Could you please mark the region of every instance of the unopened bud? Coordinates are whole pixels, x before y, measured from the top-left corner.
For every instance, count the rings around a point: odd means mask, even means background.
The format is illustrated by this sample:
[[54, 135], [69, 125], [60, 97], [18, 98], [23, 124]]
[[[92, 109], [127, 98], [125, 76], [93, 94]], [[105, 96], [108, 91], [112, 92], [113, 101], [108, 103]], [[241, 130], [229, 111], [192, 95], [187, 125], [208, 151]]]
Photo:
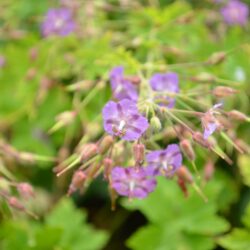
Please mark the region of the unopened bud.
[[186, 182], [181, 178], [179, 176], [177, 182], [179, 186], [185, 197], [188, 197], [188, 190], [186, 184]]
[[221, 86], [219, 86], [215, 88], [212, 93], [217, 97], [225, 97], [230, 96], [238, 92], [234, 89], [229, 87]]
[[71, 184], [70, 184], [68, 192], [68, 195], [70, 195], [74, 192], [82, 187], [87, 177], [85, 173], [81, 170], [77, 170], [74, 174], [72, 178]]
[[38, 48], [34, 47], [30, 49], [29, 54], [30, 61], [33, 62], [37, 59], [38, 55]]
[[250, 147], [247, 143], [240, 139], [236, 139], [235, 141], [234, 139], [234, 142], [238, 148], [239, 147], [245, 154], [250, 154]]
[[216, 78], [216, 77], [208, 73], [204, 72], [203, 72], [198, 75], [191, 78], [192, 81], [206, 83], [211, 83], [215, 82]]
[[150, 124], [152, 127], [155, 132], [156, 130], [156, 132], [161, 130], [162, 126], [160, 121], [158, 117], [157, 116], [153, 116], [150, 120]]
[[104, 177], [107, 181], [109, 179], [113, 165], [113, 160], [110, 158], [106, 158], [103, 160], [104, 172]]
[[88, 169], [88, 173], [87, 175], [88, 179], [92, 180], [90, 179], [94, 178], [99, 175], [99, 170], [101, 169], [102, 165], [99, 163], [95, 163], [91, 165]]
[[136, 165], [141, 166], [143, 164], [144, 160], [145, 152], [145, 148], [144, 144], [135, 144], [133, 147], [134, 158], [135, 160]]
[[67, 111], [63, 112], [58, 115], [57, 114], [56, 120], [59, 122], [64, 123], [62, 124], [67, 125], [71, 123], [72, 123], [72, 122], [74, 119], [76, 115], [76, 112], [74, 111]]
[[84, 161], [89, 159], [96, 155], [98, 152], [98, 148], [96, 144], [92, 143], [91, 144], [87, 144], [83, 146], [82, 150], [81, 159]]
[[215, 53], [214, 53], [208, 58], [207, 63], [212, 65], [216, 65], [219, 64], [224, 61], [226, 57], [226, 53], [224, 52], [217, 52]]
[[31, 68], [29, 69], [28, 70], [26, 75], [26, 79], [29, 80], [33, 80], [37, 73], [37, 72], [36, 68]]
[[187, 167], [183, 166], [181, 166], [176, 172], [177, 176], [182, 179], [186, 182], [189, 183], [193, 183], [194, 181], [193, 177], [191, 173], [188, 169]]
[[181, 148], [183, 152], [187, 157], [190, 161], [194, 161], [195, 159], [195, 154], [192, 146], [189, 140], [185, 139], [181, 141], [180, 144]]
[[209, 147], [211, 146], [209, 142], [203, 138], [203, 136], [200, 132], [196, 132], [194, 133], [193, 133], [192, 137], [194, 141], [203, 147], [207, 148], [211, 148]]
[[16, 197], [12, 196], [8, 198], [8, 204], [12, 207], [18, 210], [23, 211], [25, 210], [25, 207], [23, 205]]
[[126, 79], [131, 82], [131, 83], [135, 85], [139, 85], [141, 81], [140, 77], [136, 76], [128, 76], [124, 79]]
[[236, 110], [231, 110], [233, 111], [230, 111], [227, 113], [228, 117], [234, 119], [234, 120], [243, 121], [250, 121], [250, 118], [245, 115], [245, 114], [241, 112]]
[[114, 140], [112, 136], [108, 135], [104, 137], [101, 142], [99, 146], [99, 152], [100, 154], [104, 154], [110, 149], [113, 144]]
[[23, 198], [28, 199], [32, 197], [34, 197], [34, 191], [32, 186], [28, 183], [20, 183], [17, 185], [17, 189], [19, 193]]
[[214, 163], [210, 160], [205, 164], [204, 173], [204, 179], [207, 181], [209, 181], [213, 176], [215, 168], [214, 167]]

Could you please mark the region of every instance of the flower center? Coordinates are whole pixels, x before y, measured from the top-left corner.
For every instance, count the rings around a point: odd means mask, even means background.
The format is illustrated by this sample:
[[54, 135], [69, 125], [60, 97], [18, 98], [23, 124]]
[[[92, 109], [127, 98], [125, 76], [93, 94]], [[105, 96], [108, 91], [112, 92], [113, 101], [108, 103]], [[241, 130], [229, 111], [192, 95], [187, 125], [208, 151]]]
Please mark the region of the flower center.
[[121, 120], [119, 124], [118, 130], [121, 131], [123, 131], [125, 127], [126, 123], [124, 120]]
[[64, 23], [63, 19], [57, 19], [55, 22], [55, 28], [61, 28], [62, 27]]

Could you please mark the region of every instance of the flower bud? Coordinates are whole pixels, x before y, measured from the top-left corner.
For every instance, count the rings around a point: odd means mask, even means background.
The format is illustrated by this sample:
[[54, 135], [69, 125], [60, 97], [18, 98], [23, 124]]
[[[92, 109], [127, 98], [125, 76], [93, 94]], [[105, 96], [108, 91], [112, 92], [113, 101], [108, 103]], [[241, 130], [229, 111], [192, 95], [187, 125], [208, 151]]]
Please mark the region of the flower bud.
[[37, 59], [38, 55], [38, 48], [34, 47], [32, 47], [29, 51], [29, 58], [31, 62], [33, 62]]
[[234, 89], [229, 87], [221, 86], [219, 86], [215, 88], [212, 93], [217, 97], [225, 97], [230, 96], [238, 92]]
[[245, 154], [250, 154], [250, 147], [247, 143], [240, 139], [236, 139], [235, 141], [234, 139], [234, 142], [238, 148], [239, 147]]
[[207, 63], [212, 65], [216, 65], [219, 64], [224, 61], [226, 57], [226, 53], [224, 52], [217, 52], [215, 53], [214, 53], [208, 58]]
[[214, 163], [210, 160], [205, 164], [204, 171], [204, 179], [207, 181], [209, 181], [213, 176], [215, 168], [214, 167]]
[[88, 144], [87, 144], [83, 146], [81, 156], [81, 160], [84, 161], [85, 161], [91, 158], [97, 154], [98, 152], [98, 148], [96, 144], [92, 143]]
[[74, 119], [76, 115], [76, 112], [74, 111], [67, 111], [63, 112], [58, 115], [57, 115], [56, 119], [58, 123], [59, 122], [63, 124], [65, 126], [71, 123], [72, 123], [72, 122]]
[[104, 177], [106, 180], [110, 180], [109, 179], [113, 165], [113, 160], [110, 158], [106, 158], [103, 160], [104, 172]]
[[144, 144], [136, 144], [133, 146], [133, 150], [135, 162], [136, 167], [137, 166], [141, 166], [143, 164], [144, 160], [145, 152], [145, 148]]
[[32, 68], [28, 69], [28, 70], [26, 74], [26, 79], [29, 80], [33, 80], [35, 77], [37, 73], [37, 72], [36, 68]]
[[211, 148], [209, 147], [211, 146], [209, 142], [203, 138], [203, 135], [199, 132], [194, 132], [192, 136], [193, 140], [203, 147], [207, 148]]
[[94, 178], [99, 175], [99, 170], [101, 169], [102, 165], [103, 164], [97, 163], [93, 163], [88, 169], [88, 171], [87, 176], [89, 180], [90, 178], [90, 180]]
[[156, 130], [156, 132], [161, 130], [162, 126], [160, 121], [158, 117], [157, 116], [153, 116], [150, 120], [150, 124], [152, 127], [155, 132]]
[[203, 72], [198, 75], [191, 78], [192, 81], [206, 83], [211, 83], [215, 82], [216, 78], [216, 77], [208, 73], [204, 72]]
[[129, 81], [133, 84], [135, 85], [139, 85], [141, 81], [140, 77], [136, 76], [128, 76], [124, 78]]
[[28, 183], [23, 183], [25, 182], [17, 184], [17, 189], [19, 193], [23, 198], [28, 199], [32, 197], [34, 197], [34, 192], [33, 187]]
[[77, 170], [74, 174], [72, 178], [71, 184], [70, 184], [68, 192], [68, 195], [70, 195], [82, 187], [87, 177], [85, 173], [81, 170]]
[[16, 197], [12, 196], [8, 198], [8, 204], [12, 207], [16, 209], [21, 211], [25, 210], [25, 207], [23, 205]]
[[177, 182], [179, 186], [185, 197], [188, 197], [188, 190], [186, 184], [186, 182], [181, 178], [179, 176]]
[[183, 166], [181, 166], [176, 172], [177, 176], [182, 179], [186, 182], [189, 183], [193, 183], [194, 181], [193, 177], [191, 173], [188, 169], [187, 167]]
[[248, 117], [243, 113], [236, 110], [231, 110], [233, 111], [230, 111], [227, 113], [228, 117], [234, 119], [234, 120], [243, 121], [250, 121], [250, 118]]
[[189, 140], [185, 139], [181, 141], [180, 144], [181, 148], [183, 152], [187, 157], [190, 161], [194, 161], [195, 159], [195, 154], [192, 146]]
[[99, 148], [99, 152], [100, 154], [104, 154], [110, 149], [113, 144], [114, 140], [112, 136], [108, 135], [104, 137], [100, 143]]

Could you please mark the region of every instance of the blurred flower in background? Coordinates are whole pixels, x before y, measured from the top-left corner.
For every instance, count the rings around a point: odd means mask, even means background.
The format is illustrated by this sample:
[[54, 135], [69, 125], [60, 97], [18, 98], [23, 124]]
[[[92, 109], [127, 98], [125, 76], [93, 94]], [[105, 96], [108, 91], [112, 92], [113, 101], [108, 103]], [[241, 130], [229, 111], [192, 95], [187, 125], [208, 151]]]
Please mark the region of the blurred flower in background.
[[231, 0], [221, 9], [221, 13], [226, 23], [230, 25], [238, 25], [236, 24], [243, 26], [247, 24], [249, 13], [249, 9], [247, 5], [237, 0]]
[[48, 36], [55, 35], [62, 36], [66, 36], [72, 32], [73, 32], [75, 28], [75, 24], [72, 15], [71, 11], [65, 8], [60, 8], [62, 9], [51, 9], [48, 11], [44, 21], [41, 27], [43, 36], [47, 37]]

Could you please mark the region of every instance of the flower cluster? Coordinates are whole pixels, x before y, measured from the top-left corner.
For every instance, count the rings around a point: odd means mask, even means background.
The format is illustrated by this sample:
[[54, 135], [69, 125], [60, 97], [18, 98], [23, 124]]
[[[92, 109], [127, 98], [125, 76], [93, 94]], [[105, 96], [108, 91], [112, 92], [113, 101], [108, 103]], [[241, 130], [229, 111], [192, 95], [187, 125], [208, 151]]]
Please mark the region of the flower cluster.
[[[232, 162], [225, 153], [217, 150], [214, 134], [220, 134], [237, 149], [241, 150], [239, 145], [233, 142], [224, 132], [227, 128], [226, 121], [230, 119], [241, 121], [248, 121], [248, 117], [238, 111], [225, 112], [223, 108], [222, 99], [238, 92], [234, 89], [224, 86], [217, 86], [210, 92], [218, 104], [208, 105], [187, 95], [181, 91], [179, 84], [180, 78], [176, 72], [155, 73], [148, 80], [134, 76], [125, 75], [123, 66], [118, 66], [110, 70], [109, 79], [113, 99], [108, 101], [102, 109], [103, 127], [107, 134], [98, 143], [84, 143], [77, 148], [72, 161], [66, 168], [58, 166], [55, 170], [59, 176], [75, 165], [80, 165], [74, 174], [68, 191], [69, 195], [78, 190], [83, 191], [96, 176], [103, 172], [104, 179], [108, 180], [113, 207], [117, 195], [141, 199], [147, 197], [156, 188], [158, 175], [170, 179], [177, 178], [177, 182], [183, 192], [187, 196], [187, 184], [191, 184], [202, 197], [206, 199], [197, 185], [191, 171], [184, 164], [184, 156], [194, 169], [195, 173], [199, 175], [195, 162], [196, 157], [193, 145], [197, 144], [206, 150], [213, 151], [229, 163]], [[153, 138], [162, 130], [165, 130], [166, 121], [170, 124], [175, 134], [175, 139], [179, 139], [180, 143], [172, 142], [165, 146], [165, 149], [159, 149]], [[210, 161], [205, 168], [204, 180], [209, 181], [213, 172], [213, 165]], [[209, 64], [216, 64], [226, 56], [222, 53], [217, 53], [208, 59]], [[180, 117], [184, 114], [197, 119], [199, 126], [198, 130], [186, 120]], [[194, 102], [199, 111], [185, 103], [188, 101]], [[194, 97], [197, 98], [203, 92], [194, 92]], [[199, 81], [200, 77], [194, 77], [193, 81]], [[180, 109], [183, 105], [183, 101], [186, 109]]]

